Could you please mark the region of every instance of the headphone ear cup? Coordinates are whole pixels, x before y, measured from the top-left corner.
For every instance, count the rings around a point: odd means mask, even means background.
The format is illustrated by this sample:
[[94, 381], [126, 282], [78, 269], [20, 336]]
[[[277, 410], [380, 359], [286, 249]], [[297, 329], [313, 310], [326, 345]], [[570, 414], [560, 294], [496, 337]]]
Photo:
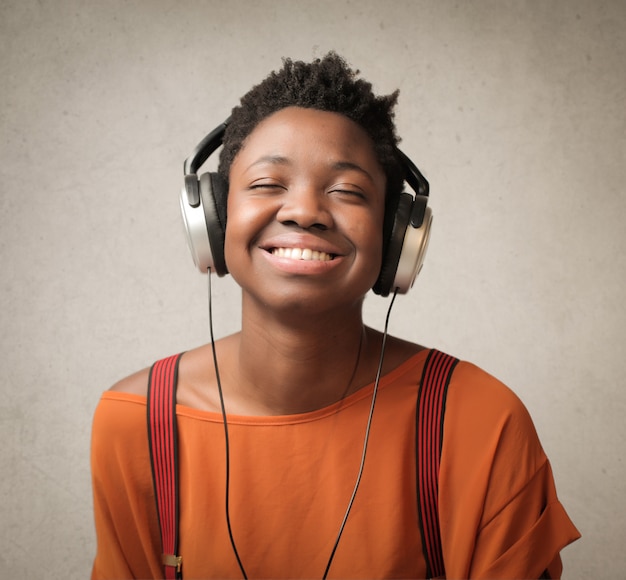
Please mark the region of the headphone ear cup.
[[201, 175], [199, 182], [201, 202], [204, 209], [206, 228], [210, 245], [214, 271], [220, 276], [227, 274], [228, 270], [226, 265], [224, 252], [225, 234], [225, 223], [220, 218], [220, 212], [218, 211], [221, 206], [221, 202], [225, 201], [227, 192], [225, 190], [227, 186], [221, 177], [216, 173], [205, 173]]
[[224, 226], [220, 220], [216, 200], [216, 192], [220, 200], [226, 200], [226, 185], [218, 174], [206, 173], [199, 178], [194, 174], [185, 175], [185, 181], [181, 194], [180, 203], [187, 241], [192, 257], [197, 268], [203, 273], [207, 273], [209, 269], [220, 277], [228, 273], [224, 256]]
[[414, 283], [417, 276], [422, 269], [429, 241], [432, 221], [432, 212], [430, 208], [426, 207], [423, 212], [423, 218], [420, 222], [421, 226], [415, 226], [412, 219], [406, 231], [404, 239], [401, 253], [392, 286], [392, 289], [398, 289], [398, 294], [405, 294], [410, 290]]
[[409, 224], [411, 214], [412, 198], [410, 194], [403, 192], [398, 199], [398, 203], [393, 214], [393, 222], [389, 234], [379, 276], [373, 287], [374, 293], [383, 296], [387, 296], [391, 291], [400, 257], [405, 233]]
[[432, 221], [432, 212], [427, 206], [427, 199], [424, 195], [413, 198], [410, 194], [403, 192], [400, 196], [389, 238], [379, 277], [373, 288], [374, 293], [385, 296], [394, 290], [403, 295], [409, 291], [422, 267], [428, 245]]

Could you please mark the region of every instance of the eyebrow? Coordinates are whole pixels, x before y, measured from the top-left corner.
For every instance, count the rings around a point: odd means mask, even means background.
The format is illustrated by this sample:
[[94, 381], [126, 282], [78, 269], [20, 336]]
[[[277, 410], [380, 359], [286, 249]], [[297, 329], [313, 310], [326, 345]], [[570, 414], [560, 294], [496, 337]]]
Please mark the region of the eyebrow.
[[368, 178], [373, 184], [374, 182], [373, 176], [367, 171], [363, 168], [357, 164], [347, 161], [337, 161], [332, 165], [333, 169], [338, 170], [353, 170], [358, 172], [362, 174]]
[[256, 160], [249, 165], [246, 169], [246, 171], [253, 167], [257, 165], [263, 164], [282, 165], [288, 165], [292, 162], [286, 157], [279, 155], [265, 155]]
[[[373, 183], [374, 181], [373, 176], [367, 171], [359, 165], [349, 161], [337, 161], [332, 163], [331, 168], [336, 171], [349, 170], [356, 171], [364, 175]], [[247, 170], [257, 165], [263, 164], [280, 165], [291, 165], [292, 163], [290, 159], [284, 156], [278, 155], [265, 155], [256, 160], [248, 166]]]

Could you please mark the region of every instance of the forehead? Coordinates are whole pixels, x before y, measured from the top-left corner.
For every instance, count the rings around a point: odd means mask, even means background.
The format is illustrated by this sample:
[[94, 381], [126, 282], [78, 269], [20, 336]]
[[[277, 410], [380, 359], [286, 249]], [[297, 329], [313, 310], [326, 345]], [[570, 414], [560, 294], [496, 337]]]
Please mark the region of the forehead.
[[233, 164], [239, 170], [261, 157], [279, 157], [291, 160], [328, 162], [335, 164], [339, 162], [354, 163], [375, 174], [385, 175], [376, 155], [373, 141], [362, 127], [347, 117], [337, 113], [297, 107], [289, 107], [276, 112], [260, 122], [246, 139]]

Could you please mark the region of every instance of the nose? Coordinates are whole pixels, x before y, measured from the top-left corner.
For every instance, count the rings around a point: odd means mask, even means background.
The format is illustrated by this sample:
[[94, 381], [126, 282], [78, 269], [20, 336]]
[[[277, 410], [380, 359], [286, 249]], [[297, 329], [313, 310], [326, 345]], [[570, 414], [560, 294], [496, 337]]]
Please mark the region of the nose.
[[283, 202], [277, 214], [277, 220], [286, 225], [296, 225], [303, 229], [309, 229], [314, 228], [324, 230], [330, 228], [333, 224], [333, 218], [328, 206], [328, 197], [325, 191], [317, 189], [311, 185], [303, 185], [296, 187], [291, 187], [283, 196]]

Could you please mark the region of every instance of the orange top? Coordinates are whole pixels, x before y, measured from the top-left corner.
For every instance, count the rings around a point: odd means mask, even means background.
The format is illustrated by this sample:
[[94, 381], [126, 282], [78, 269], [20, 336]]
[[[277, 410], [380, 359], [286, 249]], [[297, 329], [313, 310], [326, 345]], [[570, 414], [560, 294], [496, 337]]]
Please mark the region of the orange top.
[[[448, 395], [440, 476], [440, 521], [447, 578], [537, 578], [548, 568], [552, 579], [561, 575], [560, 550], [580, 536], [557, 499], [550, 467], [525, 407], [508, 388], [473, 365], [461, 362], [454, 372]], [[323, 575], [357, 476], [373, 385], [329, 407], [302, 415], [253, 417], [229, 416], [231, 465], [230, 516], [238, 551], [249, 578], [315, 578]], [[424, 578], [425, 566], [418, 523], [415, 468], [415, 411], [417, 388], [427, 351], [422, 351], [381, 379], [363, 478], [330, 571], [329, 578]], [[159, 530], [153, 493], [147, 435], [145, 397], [106, 391], [97, 408], [93, 424], [92, 463], [97, 549], [92, 578], [162, 578]], [[181, 552], [185, 578], [241, 578], [228, 535], [225, 512], [224, 432], [221, 415], [178, 406], [181, 512]]]

